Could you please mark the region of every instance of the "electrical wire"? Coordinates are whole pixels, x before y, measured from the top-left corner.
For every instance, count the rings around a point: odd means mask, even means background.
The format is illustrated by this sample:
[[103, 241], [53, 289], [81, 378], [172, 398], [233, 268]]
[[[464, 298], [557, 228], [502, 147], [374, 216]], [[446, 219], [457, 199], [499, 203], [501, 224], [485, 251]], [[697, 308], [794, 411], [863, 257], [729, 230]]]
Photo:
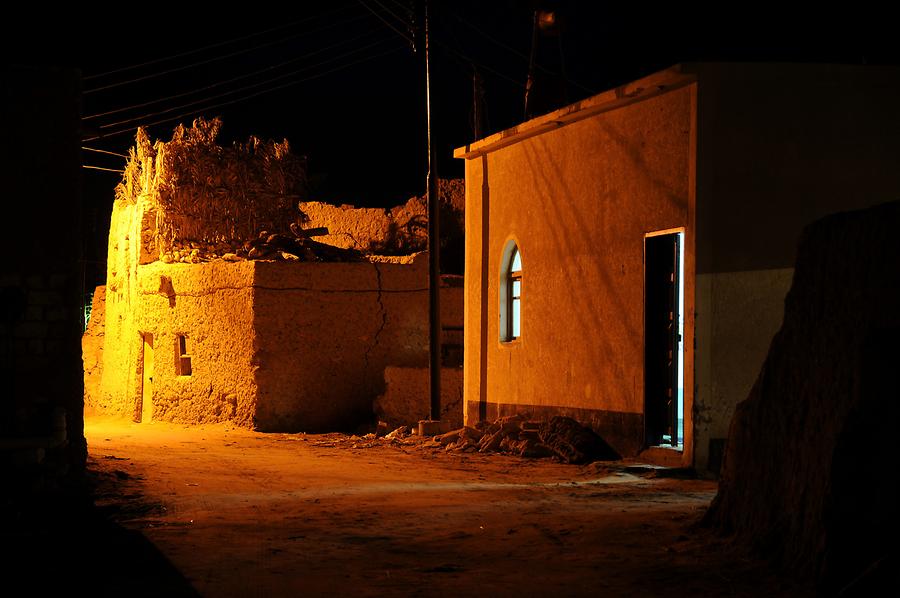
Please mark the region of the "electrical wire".
[[525, 85], [511, 77], [481, 62], [474, 59], [440, 40], [434, 40], [437, 45], [470, 63], [476, 65], [489, 72], [511, 83], [520, 89], [524, 89]]
[[384, 38], [312, 65], [308, 65], [281, 75], [256, 83], [244, 86], [228, 91], [158, 111], [102, 125], [98, 128], [103, 129], [110, 128], [162, 115], [185, 108], [258, 87], [287, 78], [301, 72], [308, 71], [319, 66], [325, 65], [369, 49], [390, 40]]
[[412, 29], [413, 24], [407, 21], [406, 18], [402, 17], [378, 0], [370, 0], [380, 7], [389, 14], [402, 23], [409, 29]]
[[95, 152], [105, 154], [107, 154], [119, 157], [126, 158], [126, 160], [129, 156], [122, 154], [110, 151], [82, 146], [81, 149], [83, 150]]
[[284, 43], [302, 36], [355, 22], [365, 18], [365, 14], [340, 22], [332, 23], [312, 32], [306, 31], [300, 32], [287, 37], [210, 58], [189, 64], [146, 75], [123, 81], [85, 90], [82, 95], [86, 95], [138, 82], [156, 78], [173, 73], [182, 71], [258, 50], [264, 48]]
[[359, 3], [380, 20], [388, 27], [403, 38], [413, 46], [414, 49], [415, 43], [413, 37], [407, 33], [404, 33], [398, 29], [379, 13], [366, 4], [363, 0], [359, 0]]
[[87, 81], [159, 63], [203, 52], [212, 49], [243, 41], [269, 33], [289, 28], [299, 24], [344, 11], [354, 5], [349, 4], [321, 14], [308, 17], [236, 38], [212, 44], [177, 54], [151, 60], [141, 63], [119, 68], [112, 70], [83, 77], [83, 81]]
[[388, 0], [392, 4], [397, 7], [397, 8], [409, 13], [411, 11], [411, 7], [408, 5], [403, 4], [397, 0]]
[[[379, 53], [370, 55], [355, 61], [297, 80], [251, 94], [247, 96], [186, 112], [175, 116], [140, 124], [145, 127], [174, 121], [209, 110], [241, 102], [262, 95], [325, 76], [332, 73], [349, 68], [357, 64], [378, 58], [405, 49], [402, 45]], [[110, 137], [134, 131], [135, 127], [129, 127], [121, 130], [106, 133], [85, 139], [86, 142]]]
[[[512, 53], [526, 60], [529, 60], [529, 56], [523, 52], [509, 45], [490, 34], [453, 11], [448, 11], [453, 17], [467, 26], [480, 35]], [[566, 81], [580, 88], [587, 93], [595, 93], [595, 91], [579, 82], [563, 76]], [[562, 75], [554, 71], [535, 62], [535, 67], [546, 73], [554, 75]]]
[[226, 84], [245, 79], [267, 72], [298, 61], [303, 60], [358, 40], [371, 35], [374, 31], [368, 31], [351, 39], [343, 39], [336, 43], [297, 57], [255, 71], [184, 92], [153, 100], [83, 117], [82, 121], [91, 120], [147, 106], [154, 104], [179, 98], [216, 88]]
[[104, 171], [118, 173], [124, 173], [124, 170], [120, 170], [101, 167], [88, 165], [82, 165], [82, 168], [86, 169]]

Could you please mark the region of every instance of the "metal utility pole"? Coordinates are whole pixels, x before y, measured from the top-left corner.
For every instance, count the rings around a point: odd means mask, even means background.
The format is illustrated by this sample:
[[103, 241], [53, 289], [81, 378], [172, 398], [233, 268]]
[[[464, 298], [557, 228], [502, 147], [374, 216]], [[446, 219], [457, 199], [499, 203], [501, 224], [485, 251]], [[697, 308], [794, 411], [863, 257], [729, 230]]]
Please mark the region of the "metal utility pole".
[[529, 104], [529, 97], [534, 87], [535, 75], [534, 76], [536, 48], [538, 37], [539, 11], [535, 8], [533, 19], [532, 39], [529, 60], [528, 74], [525, 87], [524, 102], [524, 117], [526, 120], [530, 117]]
[[436, 170], [437, 161], [435, 149], [432, 140], [431, 98], [430, 87], [430, 59], [429, 18], [428, 4], [426, 0], [424, 18], [424, 36], [426, 83], [427, 142], [428, 152], [427, 199], [428, 223], [429, 281], [429, 359], [431, 420], [440, 420], [441, 349], [440, 292], [440, 232], [439, 221], [440, 203], [438, 181]]

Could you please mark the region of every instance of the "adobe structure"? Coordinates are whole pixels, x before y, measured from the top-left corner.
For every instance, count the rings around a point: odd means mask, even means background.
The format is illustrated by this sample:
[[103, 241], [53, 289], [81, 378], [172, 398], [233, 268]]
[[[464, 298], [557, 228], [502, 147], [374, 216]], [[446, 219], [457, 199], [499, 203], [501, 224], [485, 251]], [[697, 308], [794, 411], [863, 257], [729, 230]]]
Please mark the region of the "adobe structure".
[[676, 66], [529, 121], [456, 150], [466, 167], [466, 245], [464, 395], [467, 424], [521, 411], [540, 418], [566, 414], [592, 427], [622, 454], [711, 471], [718, 470], [735, 404], [747, 397], [783, 315], [784, 298], [791, 283], [797, 242], [804, 226], [823, 215], [891, 200], [900, 196], [900, 73], [897, 68], [821, 65], [687, 64]]
[[[428, 367], [427, 255], [419, 252], [424, 240], [408, 222], [424, 218], [424, 203], [411, 200], [401, 211], [372, 213], [388, 219], [391, 226], [412, 231], [379, 248], [394, 256], [366, 254], [381, 229], [373, 225], [369, 238], [359, 232], [360, 247], [348, 248], [317, 242], [310, 235], [341, 232], [340, 219], [321, 217], [322, 206], [299, 204], [305, 189], [305, 164], [283, 144], [256, 140], [224, 149], [215, 142], [221, 123], [196, 121], [192, 128], [178, 127], [171, 141], [152, 144], [141, 130], [117, 193], [110, 228], [107, 285], [97, 291], [90, 328], [84, 339], [86, 410], [126, 415], [137, 421], [155, 419], [188, 423], [229, 422], [266, 431], [315, 431], [348, 429], [373, 418], [373, 402], [385, 390], [384, 371], [389, 366]], [[461, 325], [461, 289], [447, 286], [444, 300], [448, 328]], [[365, 210], [336, 209], [356, 220], [365, 219]], [[428, 395], [420, 397], [420, 418], [428, 418]]]

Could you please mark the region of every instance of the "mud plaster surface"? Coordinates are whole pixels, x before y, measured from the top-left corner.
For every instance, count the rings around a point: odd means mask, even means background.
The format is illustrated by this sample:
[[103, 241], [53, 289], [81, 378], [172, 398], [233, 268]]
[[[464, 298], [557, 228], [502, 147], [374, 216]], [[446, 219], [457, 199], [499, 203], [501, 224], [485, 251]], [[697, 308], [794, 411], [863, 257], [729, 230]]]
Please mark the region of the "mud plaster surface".
[[710, 502], [716, 487], [709, 481], [648, 478], [594, 465], [580, 467], [501, 456], [445, 453], [431, 448], [349, 439], [344, 435], [262, 434], [221, 424], [188, 427], [161, 422], [141, 424], [93, 416], [85, 424], [93, 468], [119, 472], [121, 503], [139, 501], [154, 508], [122, 508], [122, 512], [143, 514], [122, 522], [127, 527], [142, 531], [203, 596], [370, 595], [460, 595], [461, 591], [500, 596], [608, 596], [677, 594], [707, 596], [805, 595], [803, 589], [780, 580], [760, 563], [732, 550], [726, 542], [691, 527]]

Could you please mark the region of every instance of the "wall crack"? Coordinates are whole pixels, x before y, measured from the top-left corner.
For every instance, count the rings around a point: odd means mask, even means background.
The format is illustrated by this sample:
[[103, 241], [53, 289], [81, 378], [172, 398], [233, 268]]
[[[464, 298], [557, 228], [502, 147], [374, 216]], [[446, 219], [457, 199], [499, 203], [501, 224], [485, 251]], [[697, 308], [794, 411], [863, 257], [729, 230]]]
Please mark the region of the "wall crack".
[[376, 300], [378, 304], [381, 314], [381, 322], [379, 327], [374, 334], [373, 342], [364, 355], [364, 375], [368, 375], [369, 363], [369, 358], [371, 353], [378, 345], [380, 336], [387, 324], [387, 313], [383, 302], [382, 275], [377, 262], [372, 262], [376, 274], [377, 288]]

